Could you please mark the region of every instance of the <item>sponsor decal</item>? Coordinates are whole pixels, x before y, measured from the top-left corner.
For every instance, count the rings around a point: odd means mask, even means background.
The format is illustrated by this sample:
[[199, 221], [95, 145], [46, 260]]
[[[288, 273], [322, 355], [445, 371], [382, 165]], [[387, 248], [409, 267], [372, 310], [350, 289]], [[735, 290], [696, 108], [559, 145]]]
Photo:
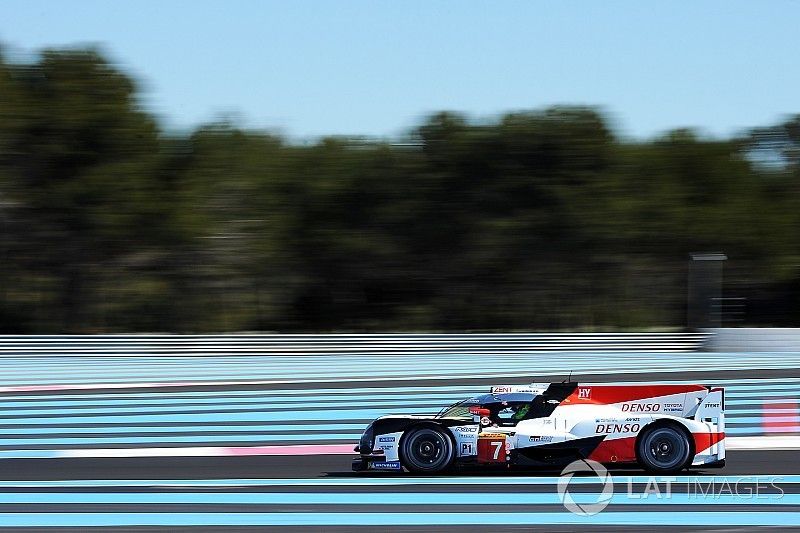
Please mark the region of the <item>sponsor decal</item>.
[[580, 388], [579, 386], [578, 391], [578, 398], [587, 400], [591, 398], [591, 388]]
[[399, 461], [389, 461], [385, 462], [373, 462], [369, 464], [371, 469], [380, 470], [400, 470], [401, 466]]
[[472, 443], [465, 442], [461, 444], [461, 455], [474, 455], [473, 447]]
[[640, 420], [640, 418], [636, 417], [630, 417], [625, 419], [626, 422], [639, 422]]
[[602, 424], [598, 424], [595, 431], [597, 434], [618, 433], [625, 433], [638, 432], [640, 429], [640, 423], [629, 423]]
[[507, 435], [506, 434], [498, 433], [481, 433], [479, 436], [480, 439], [501, 439], [499, 438], [505, 439]]
[[496, 386], [492, 387], [490, 392], [493, 393], [508, 393], [512, 392], [512, 387], [510, 386]]
[[553, 438], [552, 436], [530, 436], [529, 438], [531, 442], [540, 442], [547, 443], [552, 442]]
[[478, 427], [476, 426], [459, 426], [453, 428], [454, 431], [460, 433], [474, 433], [478, 431]]
[[397, 437], [391, 436], [387, 436], [389, 437], [380, 437], [378, 438], [378, 442], [382, 443], [386, 443], [395, 442], [396, 438]]
[[491, 424], [491, 419], [488, 417], [485, 416], [480, 419], [480, 424], [484, 426], [492, 425]]
[[633, 404], [623, 404], [621, 410], [624, 412], [655, 412], [661, 410], [661, 403], [647, 403], [643, 404], [635, 403]]
[[709, 403], [705, 405], [705, 407], [710, 408], [718, 408], [720, 407], [720, 403]]

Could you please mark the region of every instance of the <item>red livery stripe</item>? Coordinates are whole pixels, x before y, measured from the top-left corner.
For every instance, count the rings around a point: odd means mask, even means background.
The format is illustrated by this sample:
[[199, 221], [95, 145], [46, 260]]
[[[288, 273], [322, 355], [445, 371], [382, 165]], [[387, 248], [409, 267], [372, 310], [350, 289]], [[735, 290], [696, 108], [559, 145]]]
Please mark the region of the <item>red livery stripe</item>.
[[[610, 440], [607, 439], [601, 442], [589, 456], [588, 458], [602, 463], [629, 462], [637, 462], [635, 447], [637, 436], [632, 436]], [[725, 434], [721, 432], [719, 433], [693, 433], [693, 438], [695, 446], [695, 454], [702, 453], [713, 445], [718, 443], [725, 438]]]
[[588, 458], [601, 463], [630, 462], [636, 462], [635, 446], [636, 436], [632, 436], [611, 440], [607, 439], [601, 442], [593, 451]]
[[563, 404], [610, 404], [641, 400], [649, 398], [707, 390], [706, 388], [700, 385], [661, 385], [578, 385], [574, 392], [564, 400]]
[[718, 433], [693, 433], [695, 445], [695, 454], [699, 454], [705, 451], [713, 445], [718, 443], [725, 438], [725, 432], [720, 432]]

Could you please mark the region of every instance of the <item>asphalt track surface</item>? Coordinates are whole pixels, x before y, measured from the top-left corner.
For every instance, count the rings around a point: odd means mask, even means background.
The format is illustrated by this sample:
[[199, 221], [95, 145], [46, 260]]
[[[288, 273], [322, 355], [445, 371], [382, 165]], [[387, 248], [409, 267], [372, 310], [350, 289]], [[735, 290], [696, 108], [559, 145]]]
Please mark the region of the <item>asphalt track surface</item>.
[[[569, 513], [554, 499], [557, 471], [520, 471], [508, 472], [460, 471], [431, 481], [415, 476], [384, 473], [364, 475], [350, 472], [350, 455], [29, 459], [0, 459], [0, 527], [13, 531], [84, 531], [93, 527], [123, 531], [277, 531], [301, 522], [305, 530], [322, 531], [532, 531], [702, 530], [749, 531], [757, 527], [800, 531], [800, 451], [793, 450], [729, 451], [726, 468], [691, 473], [691, 479], [680, 479], [675, 485], [678, 495], [697, 489], [694, 477], [718, 479], [722, 488], [742, 481], [742, 488], [707, 495], [699, 501], [684, 497], [669, 502], [634, 500], [621, 494], [600, 514], [583, 518]], [[712, 385], [717, 380], [799, 378], [800, 369], [768, 369], [681, 373], [602, 374], [573, 376], [583, 382], [691, 380]], [[326, 388], [337, 389], [418, 385], [416, 381], [344, 381], [246, 386], [188, 387], [186, 391], [218, 391]], [[538, 376], [427, 380], [425, 385], [483, 385], [555, 380]], [[618, 486], [628, 486], [629, 493], [641, 495], [648, 483], [639, 471], [617, 470], [612, 472]], [[752, 499], [738, 493], [772, 482], [779, 486], [784, 499]], [[116, 516], [142, 516], [152, 512], [154, 517], [121, 525], [114, 522]], [[57, 527], [40, 527], [43, 516], [53, 515]], [[597, 486], [576, 489], [594, 499]], [[252, 516], [250, 525], [232, 518]], [[159, 388], [141, 392], [158, 393]]]
[[[408, 478], [412, 474], [374, 473], [355, 473], [351, 471], [349, 455], [314, 455], [310, 456], [191, 457], [38, 459], [13, 459], [0, 461], [0, 480], [117, 480], [244, 479], [276, 478], [280, 479], [321, 478], [390, 479], [402, 476]], [[773, 476], [800, 475], [800, 452], [792, 450], [753, 451], [752, 450], [727, 451], [727, 465], [721, 469], [695, 470], [699, 475], [720, 475], [733, 476], [766, 475]], [[550, 476], [557, 475], [559, 470], [543, 471], [495, 471], [465, 470], [446, 475], [456, 480], [466, 476]], [[627, 475], [641, 474], [641, 470], [619, 469], [611, 472]]]
[[[792, 519], [800, 510], [800, 466], [794, 451], [731, 451], [728, 466], [721, 470], [689, 472], [693, 485], [680, 478], [670, 486], [674, 495], [697, 494], [696, 480], [722, 479], [729, 484], [733, 506], [718, 501], [725, 491], [718, 489], [700, 505], [690, 497], [669, 504], [668, 510], [657, 502], [626, 502], [625, 490], [636, 495], [645, 493], [644, 474], [634, 470], [612, 471], [622, 501], [576, 524], [538, 523], [538, 515], [554, 521], [575, 518], [558, 503], [553, 479], [559, 472], [462, 472], [437, 477], [435, 486], [428, 478], [390, 474], [358, 475], [349, 471], [349, 461], [347, 456], [111, 459], [11, 460], [0, 462], [0, 521], [6, 512], [21, 516], [36, 516], [45, 513], [65, 513], [67, 523], [83, 514], [112, 513], [133, 516], [147, 511], [176, 517], [197, 515], [200, 503], [205, 521], [193, 528], [176, 525], [110, 527], [115, 531], [280, 531], [285, 525], [264, 526], [220, 525], [214, 519], [256, 512], [283, 515], [289, 524], [296, 519], [334, 515], [379, 516], [379, 525], [307, 525], [302, 528], [311, 531], [464, 531], [465, 527], [475, 531], [608, 531], [652, 529], [674, 531], [699, 530], [748, 531], [758, 527], [751, 516], [768, 510], [771, 520], [778, 516], [781, 526], [767, 525], [762, 527], [795, 530], [800, 522]], [[528, 513], [521, 523], [460, 525], [403, 523], [406, 516], [425, 517], [426, 513], [486, 517], [496, 516], [513, 517]], [[740, 495], [756, 489], [754, 474], [758, 474], [763, 488], [772, 480], [781, 488], [781, 497], [795, 499], [776, 508]], [[24, 486], [23, 480], [73, 480], [74, 486]], [[38, 528], [7, 528], [13, 531], [86, 531], [85, 524], [76, 527]], [[648, 522], [658, 517], [674, 524], [673, 517], [686, 515], [686, 525], [659, 526]], [[628, 525], [604, 523], [621, 517], [634, 521]], [[289, 505], [271, 500], [275, 497], [297, 497]], [[314, 498], [338, 496], [338, 506]], [[64, 503], [61, 498], [78, 496], [79, 505]], [[80, 502], [88, 494], [101, 500]], [[333, 482], [333, 486], [313, 485], [317, 482]], [[428, 501], [422, 506], [416, 500], [424, 496]], [[734, 525], [746, 519], [752, 520], [745, 525]], [[455, 500], [442, 504], [440, 497]], [[39, 496], [29, 503], [25, 496]], [[285, 486], [276, 483], [281, 480], [291, 483]], [[109, 480], [110, 486], [103, 486], [102, 480]], [[793, 475], [799, 479], [785, 483]], [[93, 480], [87, 487], [82, 480]], [[628, 503], [646, 503], [633, 507]]]

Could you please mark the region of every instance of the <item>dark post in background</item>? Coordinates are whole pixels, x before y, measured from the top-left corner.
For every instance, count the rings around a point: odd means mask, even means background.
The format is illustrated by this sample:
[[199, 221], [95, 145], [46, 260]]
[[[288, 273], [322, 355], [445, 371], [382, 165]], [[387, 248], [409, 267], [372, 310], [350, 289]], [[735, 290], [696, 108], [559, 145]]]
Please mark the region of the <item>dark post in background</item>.
[[722, 290], [723, 262], [728, 258], [721, 253], [690, 253], [688, 290], [687, 325], [690, 331], [695, 331], [707, 328], [717, 328], [721, 326], [721, 298]]

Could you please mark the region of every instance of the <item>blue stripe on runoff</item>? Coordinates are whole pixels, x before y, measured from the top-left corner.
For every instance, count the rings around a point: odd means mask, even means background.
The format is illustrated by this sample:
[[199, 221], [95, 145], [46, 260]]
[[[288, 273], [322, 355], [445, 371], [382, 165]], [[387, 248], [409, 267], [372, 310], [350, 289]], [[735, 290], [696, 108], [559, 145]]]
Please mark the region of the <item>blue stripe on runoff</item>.
[[[99, 398], [88, 395], [56, 396], [29, 396], [27, 401], [0, 401], [0, 416], [18, 415], [21, 411], [31, 415], [52, 412], [54, 408], [63, 413], [72, 412], [91, 413], [94, 407], [113, 408], [117, 411], [124, 412], [127, 405], [131, 409], [140, 408], [149, 411], [170, 410], [185, 405], [195, 410], [203, 410], [205, 405], [216, 407], [222, 405], [232, 408], [253, 406], [286, 408], [297, 407], [335, 407], [339, 405], [352, 405], [362, 403], [385, 406], [441, 403], [484, 392], [486, 390], [457, 388], [452, 392], [445, 392], [447, 388], [431, 388], [429, 393], [403, 392], [400, 387], [374, 391], [370, 394], [349, 394], [341, 390], [336, 395], [325, 395], [308, 391], [293, 391], [294, 395], [290, 398], [280, 397], [287, 391], [239, 393], [238, 397], [231, 392], [229, 397], [198, 393], [191, 397], [182, 397], [177, 393], [152, 393], [134, 398], [125, 398], [126, 394], [109, 395]], [[743, 385], [731, 384], [731, 390], [725, 393], [729, 403], [740, 405], [764, 398], [782, 397], [795, 395], [800, 389], [800, 384], [786, 385], [777, 390], [745, 390]]]
[[[352, 389], [319, 388], [307, 390], [255, 390], [166, 391], [72, 394], [0, 395], [0, 452], [0, 457], [10, 458], [59, 456], [61, 449], [80, 447], [139, 447], [155, 445], [248, 445], [278, 443], [354, 442], [368, 421], [389, 413], [434, 412], [448, 403], [486, 391], [486, 387], [418, 386], [356, 387]], [[800, 396], [800, 378], [777, 379], [739, 379], [714, 380], [718, 384], [726, 386], [727, 434], [731, 436], [759, 435], [764, 433], [763, 424], [766, 415], [772, 423], [781, 423], [780, 433], [796, 432], [800, 427], [800, 414], [793, 405]]]
[[[433, 350], [426, 353], [406, 353], [401, 356], [378, 354], [336, 354], [336, 366], [330, 365], [330, 355], [291, 356], [271, 355], [224, 356], [216, 357], [192, 356], [171, 357], [157, 356], [123, 356], [100, 359], [84, 356], [0, 357], [0, 385], [17, 385], [116, 383], [144, 381], [226, 380], [224, 379], [295, 381], [358, 379], [393, 379], [448, 378], [454, 376], [528, 376], [534, 368], [537, 375], [563, 375], [568, 368], [579, 374], [611, 372], [621, 374], [654, 371], [672, 372], [728, 370], [762, 368], [797, 368], [800, 364], [800, 353], [783, 353], [778, 357], [768, 353], [716, 353], [604, 352], [601, 358], [594, 352], [560, 352], [557, 357], [540, 352], [511, 352], [507, 351], [443, 353]], [[486, 358], [494, 355], [490, 370], [486, 370]]]
[[[381, 477], [323, 478], [266, 478], [158, 479], [140, 480], [136, 479], [116, 480], [56, 480], [20, 481], [0, 480], [0, 489], [23, 488], [39, 488], [43, 489], [62, 488], [134, 487], [170, 488], [187, 487], [227, 488], [242, 487], [339, 487], [362, 486], [470, 486], [474, 485], [485, 486], [497, 485], [502, 486], [553, 486], [562, 478], [555, 476], [469, 476], [440, 477]], [[732, 486], [738, 483], [768, 485], [773, 483], [780, 486], [800, 484], [800, 475], [756, 475], [715, 476], [697, 475], [654, 476], [637, 475], [633, 476], [615, 475], [611, 473], [615, 487], [655, 483], [663, 487], [670, 483], [675, 485], [688, 484], [724, 486]], [[597, 477], [575, 477], [570, 479], [570, 485], [600, 485]]]
[[[242, 493], [199, 492], [179, 493], [170, 492], [152, 493], [74, 493], [50, 492], [0, 493], [0, 505], [8, 504], [89, 505], [100, 504], [201, 505], [350, 505], [355, 503], [366, 505], [411, 505], [418, 506], [441, 505], [559, 505], [563, 502], [555, 491], [551, 493], [515, 492], [405, 492], [361, 493], [357, 494], [336, 492], [260, 492]], [[761, 494], [741, 495], [733, 494], [672, 492], [668, 494], [615, 494], [607, 501], [614, 505], [776, 505], [794, 506], [800, 505], [800, 494]], [[571, 493], [571, 499], [578, 504], [592, 504], [599, 501], [600, 493]]]
[[387, 526], [510, 525], [596, 525], [671, 526], [792, 526], [800, 524], [800, 514], [777, 511], [728, 511], [723, 512], [667, 511], [633, 512], [604, 512], [591, 516], [581, 516], [565, 512], [438, 512], [388, 513], [366, 512], [324, 512], [224, 513], [220, 512], [170, 513], [145, 512], [141, 513], [0, 513], [0, 524], [6, 527], [124, 527], [147, 526], [168, 527], [195, 526]]

